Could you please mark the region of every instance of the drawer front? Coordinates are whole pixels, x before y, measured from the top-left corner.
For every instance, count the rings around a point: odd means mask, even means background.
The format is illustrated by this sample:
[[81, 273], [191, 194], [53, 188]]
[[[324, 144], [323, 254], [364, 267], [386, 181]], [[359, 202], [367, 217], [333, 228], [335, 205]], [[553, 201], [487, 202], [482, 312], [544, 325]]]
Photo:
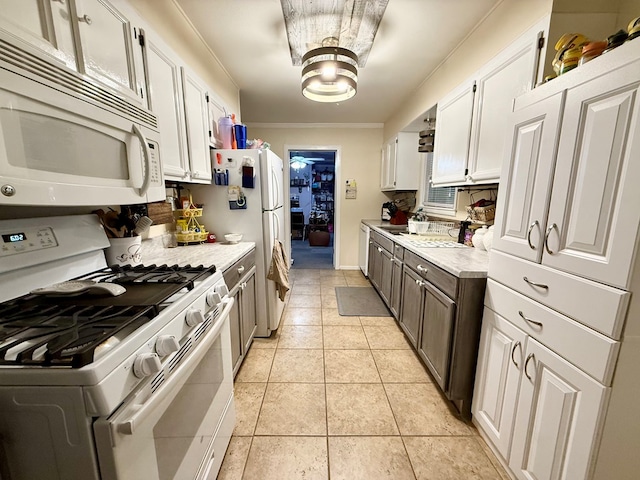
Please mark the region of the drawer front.
[[618, 342], [588, 328], [583, 325], [492, 280], [488, 280], [484, 304], [494, 312], [505, 318], [532, 337], [572, 363], [603, 384], [610, 385], [620, 346]]
[[409, 250], [405, 250], [404, 255], [404, 263], [424, 278], [449, 296], [450, 298], [455, 299], [457, 291], [457, 283], [458, 279], [454, 276], [417, 255]]
[[[614, 339], [619, 340], [627, 310], [630, 294], [624, 291], [508, 255], [493, 250], [490, 256], [489, 277], [512, 289]], [[531, 283], [542, 285], [537, 287]]]
[[385, 248], [388, 252], [392, 253], [394, 249], [394, 242], [390, 239], [379, 233], [372, 230], [371, 236], [375, 242], [379, 244], [381, 247]]
[[251, 268], [255, 265], [255, 248], [223, 272], [223, 276], [226, 284], [230, 291], [239, 281], [242, 277], [248, 273]]
[[404, 247], [396, 244], [395, 243], [393, 252], [396, 259], [402, 261], [404, 258]]

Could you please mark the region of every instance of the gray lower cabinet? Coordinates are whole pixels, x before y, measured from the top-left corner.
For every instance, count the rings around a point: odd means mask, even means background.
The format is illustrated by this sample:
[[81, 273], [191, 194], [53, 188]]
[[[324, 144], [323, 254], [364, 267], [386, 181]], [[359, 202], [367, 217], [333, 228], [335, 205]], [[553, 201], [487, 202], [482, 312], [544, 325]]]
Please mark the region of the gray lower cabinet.
[[421, 277], [411, 269], [405, 266], [402, 276], [403, 279], [402, 283], [401, 304], [402, 306], [399, 318], [399, 324], [407, 336], [413, 347], [417, 349], [422, 315], [422, 302], [423, 304], [422, 294]]
[[236, 301], [230, 314], [231, 348], [233, 371], [235, 376], [250, 347], [254, 337], [257, 325], [255, 274], [256, 270], [255, 263], [255, 249], [223, 272], [226, 283], [230, 291], [229, 295]]
[[392, 275], [393, 255], [388, 251], [382, 247], [377, 247], [380, 251], [380, 275], [379, 292], [384, 302], [389, 306], [390, 302], [392, 285]]
[[389, 307], [396, 320], [400, 317], [402, 298], [403, 270], [403, 263], [401, 257], [398, 256], [397, 252], [398, 248], [402, 249], [402, 253], [404, 253], [404, 248], [396, 246], [395, 248], [396, 252], [392, 261], [391, 284], [391, 294]]
[[456, 303], [427, 281], [423, 282], [422, 325], [418, 349], [418, 353], [425, 363], [441, 388], [445, 389], [448, 382], [455, 311]]

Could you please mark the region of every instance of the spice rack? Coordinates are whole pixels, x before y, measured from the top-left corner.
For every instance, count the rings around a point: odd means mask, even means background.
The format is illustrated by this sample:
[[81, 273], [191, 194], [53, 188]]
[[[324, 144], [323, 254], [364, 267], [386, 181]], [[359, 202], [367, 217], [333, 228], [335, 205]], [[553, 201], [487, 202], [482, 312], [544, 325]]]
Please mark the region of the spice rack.
[[177, 229], [176, 236], [177, 242], [180, 244], [193, 244], [202, 243], [207, 240], [208, 233], [203, 225], [199, 223], [198, 218], [203, 216], [203, 208], [196, 207], [193, 203], [191, 197], [189, 199], [189, 206], [185, 209], [179, 209], [175, 211], [179, 218], [176, 222]]

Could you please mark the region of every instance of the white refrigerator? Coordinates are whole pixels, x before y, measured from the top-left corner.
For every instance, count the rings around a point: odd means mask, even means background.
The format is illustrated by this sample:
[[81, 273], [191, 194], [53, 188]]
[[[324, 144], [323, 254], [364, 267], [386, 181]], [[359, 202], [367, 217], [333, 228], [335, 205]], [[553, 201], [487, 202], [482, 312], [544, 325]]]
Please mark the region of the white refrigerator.
[[[209, 231], [215, 233], [219, 242], [224, 242], [224, 233], [243, 233], [243, 241], [251, 241], [256, 243], [256, 259], [257, 321], [256, 336], [266, 337], [278, 328], [285, 304], [279, 299], [274, 282], [266, 278], [271, 263], [273, 247], [276, 241], [280, 241], [284, 246], [290, 263], [290, 234], [287, 230], [285, 211], [286, 206], [285, 197], [283, 160], [269, 150], [240, 149], [238, 150], [211, 150], [213, 173], [214, 179], [211, 185], [195, 185], [190, 187], [193, 193], [194, 201], [204, 203], [202, 222]], [[232, 187], [240, 187], [240, 197], [234, 196], [237, 190]], [[260, 305], [266, 305], [266, 315], [264, 310]], [[253, 164], [252, 170], [248, 165]]]

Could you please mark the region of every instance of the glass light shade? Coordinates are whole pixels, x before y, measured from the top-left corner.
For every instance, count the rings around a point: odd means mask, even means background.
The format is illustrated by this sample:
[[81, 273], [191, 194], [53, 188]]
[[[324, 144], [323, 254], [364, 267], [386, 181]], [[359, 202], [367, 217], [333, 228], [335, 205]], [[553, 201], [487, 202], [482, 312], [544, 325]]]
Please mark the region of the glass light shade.
[[305, 97], [318, 102], [334, 102], [343, 101], [353, 97], [357, 91], [357, 56], [349, 50], [341, 47], [321, 47], [310, 51], [303, 58], [302, 83], [302, 92]]

